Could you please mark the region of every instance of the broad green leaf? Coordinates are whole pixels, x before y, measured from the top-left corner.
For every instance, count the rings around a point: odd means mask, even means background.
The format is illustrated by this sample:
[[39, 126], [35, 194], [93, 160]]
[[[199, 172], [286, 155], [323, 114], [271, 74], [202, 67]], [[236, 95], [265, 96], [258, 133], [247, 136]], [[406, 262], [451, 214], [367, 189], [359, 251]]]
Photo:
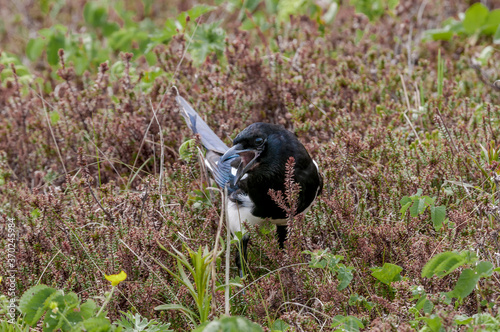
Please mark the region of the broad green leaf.
[[431, 219], [433, 223], [435, 231], [439, 231], [441, 229], [444, 219], [445, 221], [446, 215], [446, 208], [443, 204], [442, 206], [435, 207], [437, 206], [432, 206], [430, 207], [431, 213]]
[[423, 296], [419, 298], [419, 299], [415, 305], [415, 307], [417, 310], [421, 310], [424, 306], [426, 300], [427, 302], [427, 295], [424, 294]]
[[87, 2], [84, 7], [83, 12], [83, 16], [86, 23], [87, 24], [93, 27], [102, 27], [106, 25], [108, 16], [107, 9], [104, 7], [100, 6], [95, 2]]
[[103, 332], [112, 331], [111, 325], [109, 319], [105, 318], [98, 318], [94, 317], [86, 320], [82, 323], [81, 323], [83, 326], [85, 331], [90, 332]]
[[438, 316], [434, 314], [428, 317], [424, 317], [421, 319], [425, 321], [427, 326], [431, 331], [436, 332], [440, 332], [441, 330], [442, 325], [442, 321], [441, 317]]
[[454, 271], [457, 268], [467, 263], [467, 259], [465, 258], [463, 253], [452, 252], [448, 251], [439, 254], [430, 259], [426, 264], [422, 270], [422, 277], [430, 278], [435, 275], [442, 277], [447, 275]]
[[434, 204], [435, 200], [435, 198], [432, 198], [428, 196], [422, 196], [422, 197], [425, 201], [426, 206], [430, 206]]
[[479, 274], [477, 274], [472, 270], [468, 268], [463, 271], [460, 276], [454, 288], [451, 292], [446, 292], [447, 296], [455, 298], [463, 299], [469, 295], [474, 289], [479, 279]]
[[289, 325], [282, 320], [281, 319], [277, 319], [273, 324], [272, 329], [270, 330], [275, 331], [283, 331], [283, 332], [288, 330], [289, 326]]
[[50, 38], [47, 45], [47, 58], [50, 65], [54, 66], [58, 64], [59, 62], [59, 55], [58, 53], [60, 49], [64, 49], [65, 45], [65, 39], [64, 35], [60, 32], [59, 31], [55, 31], [53, 35]]
[[34, 61], [38, 60], [41, 56], [45, 46], [45, 40], [41, 38], [37, 38], [35, 39], [30, 39], [26, 47], [26, 54], [29, 60]]
[[342, 290], [346, 288], [350, 283], [352, 281], [353, 277], [352, 271], [353, 267], [347, 267], [343, 264], [340, 264], [340, 265], [337, 271], [337, 278], [340, 282], [338, 286], [337, 285], [337, 290], [341, 291]]
[[420, 214], [423, 213], [426, 207], [425, 200], [424, 198], [419, 198], [421, 199], [414, 200], [413, 204], [410, 209], [410, 213], [411, 217], [416, 217]]
[[475, 3], [465, 11], [465, 17], [463, 21], [463, 25], [464, 29], [467, 34], [472, 35], [481, 28], [486, 21], [489, 12], [487, 8], [483, 4], [479, 3]]
[[485, 23], [482, 28], [482, 34], [488, 35], [492, 35], [495, 33], [497, 29], [500, 25], [500, 9], [496, 9], [496, 10], [491, 11], [488, 16]]
[[117, 31], [121, 28], [120, 27], [116, 22], [105, 22], [102, 26], [102, 32], [105, 37], [107, 37], [109, 36], [116, 31]]
[[480, 278], [484, 277], [488, 277], [492, 276], [493, 272], [493, 264], [487, 261], [482, 261], [478, 263], [474, 270], [478, 274]]
[[19, 301], [19, 309], [24, 315], [25, 313], [24, 320], [29, 326], [34, 326], [42, 316], [48, 306], [46, 300], [58, 292], [53, 288], [48, 287], [44, 285], [38, 285], [29, 289], [24, 293]]
[[444, 28], [440, 29], [432, 29], [425, 31], [425, 35], [430, 37], [432, 40], [437, 41], [449, 41], [453, 37], [454, 33], [448, 29]]
[[80, 305], [80, 312], [83, 318], [83, 319], [87, 319], [93, 316], [96, 310], [96, 304], [92, 299], [88, 299], [86, 302]]
[[[67, 308], [64, 301], [64, 296], [55, 292], [56, 296], [47, 300], [45, 308], [47, 312], [43, 321], [43, 332], [55, 331], [59, 329], [68, 330], [69, 326], [62, 316], [66, 317], [68, 313]], [[50, 306], [55, 306], [58, 308], [53, 308]], [[53, 310], [58, 310], [55, 312], [51, 311]]]
[[427, 299], [425, 299], [423, 306], [423, 310], [425, 314], [430, 314], [432, 311], [434, 307], [434, 304], [430, 301]]
[[372, 272], [373, 271], [371, 275], [381, 282], [385, 284], [390, 285], [391, 282], [401, 280], [400, 272], [403, 270], [400, 266], [389, 263], [385, 263], [382, 267], [371, 268]]
[[400, 210], [401, 215], [402, 219], [404, 217], [407, 210], [410, 206], [411, 206], [412, 202], [409, 202], [402, 206], [402, 208]]
[[465, 325], [473, 321], [473, 317], [469, 317], [464, 315], [457, 315], [455, 316], [454, 317], [454, 322], [458, 325]]

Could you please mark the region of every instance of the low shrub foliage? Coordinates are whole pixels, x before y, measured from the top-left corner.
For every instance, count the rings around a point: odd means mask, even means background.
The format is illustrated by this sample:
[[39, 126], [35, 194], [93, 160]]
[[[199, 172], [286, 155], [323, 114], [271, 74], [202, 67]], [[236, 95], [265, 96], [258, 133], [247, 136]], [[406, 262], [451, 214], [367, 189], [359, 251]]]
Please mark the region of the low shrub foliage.
[[[181, 0], [170, 6], [155, 1], [89, 1], [83, 6], [52, 0], [35, 3], [18, 1], [26, 13], [6, 16], [0, 28], [0, 240], [0, 290], [0, 330], [25, 331], [38, 325], [66, 331], [104, 326], [110, 330], [177, 331], [245, 328], [257, 331], [381, 330], [388, 331], [498, 330], [499, 260], [500, 109], [498, 80], [500, 55], [494, 45], [499, 30], [495, 8], [447, 0], [437, 2], [405, 1], [227, 1], [189, 7]], [[224, 250], [236, 248], [226, 241], [214, 249], [221, 213], [221, 193], [213, 190], [199, 161], [200, 145], [184, 123], [174, 99], [178, 90], [227, 144], [248, 124], [258, 121], [279, 123], [296, 134], [317, 162], [324, 178], [324, 191], [307, 214], [288, 217], [289, 237], [283, 250], [278, 249], [273, 224], [252, 230], [247, 277], [239, 279], [235, 267], [226, 265]], [[9, 271], [15, 270], [16, 318], [9, 317]], [[128, 278], [111, 287], [104, 277], [123, 270]], [[293, 209], [293, 194], [272, 192], [288, 208]], [[451, 26], [441, 20], [452, 16]], [[229, 317], [225, 315], [225, 303], [229, 303]]]

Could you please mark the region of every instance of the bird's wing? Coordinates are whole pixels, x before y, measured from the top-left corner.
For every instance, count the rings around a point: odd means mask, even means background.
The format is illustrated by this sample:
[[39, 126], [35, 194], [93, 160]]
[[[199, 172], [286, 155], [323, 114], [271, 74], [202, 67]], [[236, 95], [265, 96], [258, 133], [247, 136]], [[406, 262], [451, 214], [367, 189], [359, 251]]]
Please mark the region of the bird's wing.
[[182, 114], [191, 130], [196, 134], [200, 135], [202, 143], [207, 149], [220, 153], [221, 155], [225, 153], [229, 148], [210, 128], [206, 123], [191, 106], [183, 97], [177, 95], [176, 100], [183, 110]]
[[[205, 158], [205, 164], [210, 171], [217, 184], [223, 189], [227, 183], [232, 184], [234, 177], [235, 169], [230, 165], [234, 162], [238, 163], [237, 159], [240, 156], [236, 154], [222, 162], [221, 162], [220, 158], [229, 148], [210, 128], [205, 122], [184, 98], [177, 96], [176, 99], [183, 111], [182, 113], [188, 125], [193, 132], [200, 135], [202, 143], [207, 150]], [[228, 189], [232, 192], [233, 186]]]
[[205, 164], [210, 171], [214, 179], [220, 188], [224, 188], [229, 182], [230, 186], [229, 191], [232, 191], [232, 184], [234, 177], [235, 169], [231, 164], [234, 162], [239, 163], [236, 158], [239, 158], [239, 155], [235, 155], [232, 157], [221, 162], [220, 157], [222, 156], [215, 152], [208, 150], [205, 159]]

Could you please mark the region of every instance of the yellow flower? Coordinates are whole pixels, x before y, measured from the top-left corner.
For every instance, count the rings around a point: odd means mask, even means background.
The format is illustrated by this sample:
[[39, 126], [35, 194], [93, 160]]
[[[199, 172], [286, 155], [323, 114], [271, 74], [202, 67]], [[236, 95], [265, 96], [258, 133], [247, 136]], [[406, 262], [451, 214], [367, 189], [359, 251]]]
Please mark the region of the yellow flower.
[[3, 279], [1, 275], [0, 277], [0, 284], [2, 280]]
[[105, 278], [109, 281], [111, 282], [112, 286], [116, 286], [127, 278], [127, 274], [122, 270], [119, 274], [105, 275]]

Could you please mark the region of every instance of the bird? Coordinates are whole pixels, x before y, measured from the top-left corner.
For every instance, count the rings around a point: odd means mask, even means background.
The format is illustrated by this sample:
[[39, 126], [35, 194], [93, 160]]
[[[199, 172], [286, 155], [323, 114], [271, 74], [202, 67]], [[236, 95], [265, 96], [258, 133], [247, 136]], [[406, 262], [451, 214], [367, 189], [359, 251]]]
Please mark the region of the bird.
[[287, 237], [287, 214], [272, 198], [269, 194], [269, 189], [285, 191], [285, 178], [286, 164], [290, 157], [294, 157], [294, 181], [300, 185], [300, 191], [298, 195], [296, 214], [307, 211], [321, 192], [323, 187], [323, 179], [317, 163], [313, 160], [304, 146], [298, 139], [296, 135], [280, 125], [260, 122], [251, 124], [240, 132], [232, 142], [232, 147], [228, 147], [210, 128], [207, 124], [183, 97], [177, 94], [176, 99], [181, 109], [181, 113], [192, 132], [199, 135], [202, 144], [206, 150], [204, 163], [214, 180], [221, 189], [227, 188], [226, 221], [231, 232], [235, 238], [238, 233], [241, 239], [240, 248], [236, 253], [235, 262], [241, 278], [243, 275], [241, 255], [247, 263], [247, 251], [250, 234], [244, 230], [244, 223], [260, 226], [266, 219], [275, 224], [279, 247], [282, 250]]

